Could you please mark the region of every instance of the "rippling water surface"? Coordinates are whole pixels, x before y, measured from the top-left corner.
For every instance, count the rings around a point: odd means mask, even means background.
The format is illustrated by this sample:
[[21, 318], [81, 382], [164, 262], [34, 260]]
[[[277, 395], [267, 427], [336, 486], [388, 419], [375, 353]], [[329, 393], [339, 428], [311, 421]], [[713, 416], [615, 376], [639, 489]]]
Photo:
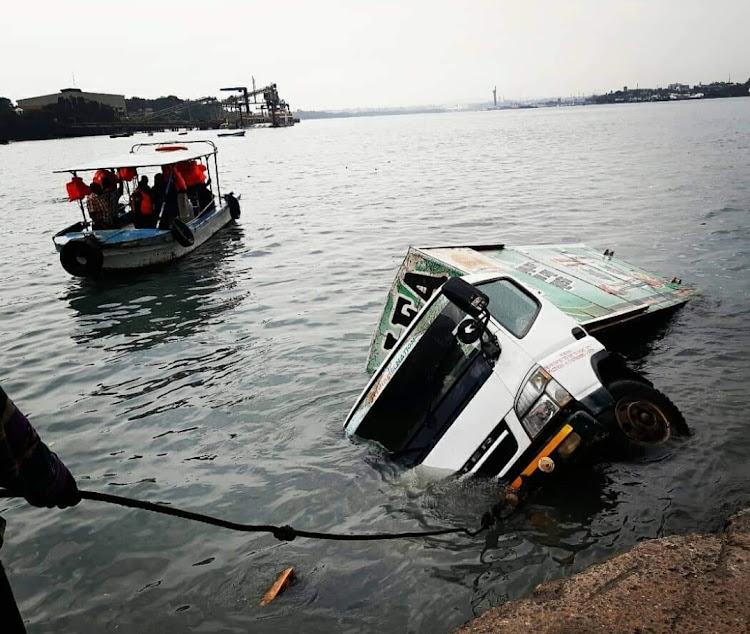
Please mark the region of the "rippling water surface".
[[[76, 475], [82, 487], [159, 501], [247, 523], [285, 523], [312, 530], [363, 531], [417, 530], [453, 524], [475, 526], [495, 495], [489, 483], [422, 485], [391, 472], [366, 446], [352, 444], [342, 436], [342, 421], [362, 386], [368, 345], [393, 275], [410, 244], [584, 242], [667, 276], [678, 275], [704, 292], [646, 338], [615, 342], [681, 408], [695, 435], [656, 454], [597, 466], [592, 477], [583, 477], [535, 498], [487, 538], [450, 537], [382, 543], [277, 542], [271, 537], [239, 534], [174, 519], [87, 502], [67, 511], [35, 510], [16, 500], [2, 508], [9, 525], [2, 555], [31, 632], [82, 632], [411, 631], [445, 632], [507, 598], [522, 596], [537, 583], [570, 573], [643, 539], [674, 533], [714, 530], [750, 498], [748, 403], [750, 212], [750, 98], [709, 102], [450, 114], [304, 122], [289, 130], [250, 130], [245, 138], [218, 138], [224, 189], [242, 193], [243, 221], [218, 234], [196, 253], [173, 266], [105, 284], [70, 278], [60, 266], [50, 236], [77, 218], [78, 210], [64, 198], [64, 177], [50, 172], [85, 157], [125, 152], [134, 139], [93, 138], [12, 144], [0, 149], [0, 215], [5, 230], [0, 234], [0, 381]], [[260, 609], [259, 600], [278, 572], [293, 564], [299, 576], [296, 584], [272, 605]]]

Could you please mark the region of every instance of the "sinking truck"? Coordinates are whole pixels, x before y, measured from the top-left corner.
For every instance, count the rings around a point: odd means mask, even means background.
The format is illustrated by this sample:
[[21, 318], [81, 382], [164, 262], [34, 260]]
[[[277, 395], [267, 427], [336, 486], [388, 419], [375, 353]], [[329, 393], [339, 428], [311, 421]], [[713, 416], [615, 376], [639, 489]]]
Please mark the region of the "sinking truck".
[[584, 245], [513, 247], [486, 245], [410, 249], [397, 275], [372, 342], [368, 367], [373, 375], [344, 422], [347, 436], [374, 442], [398, 464], [442, 475], [495, 477], [516, 490], [527, 490], [584, 456], [605, 441], [623, 446], [659, 444], [688, 430], [680, 410], [646, 378], [629, 367], [621, 356], [610, 352], [591, 334], [683, 305], [697, 290], [674, 278], [670, 281], [616, 259], [608, 249], [602, 254]]

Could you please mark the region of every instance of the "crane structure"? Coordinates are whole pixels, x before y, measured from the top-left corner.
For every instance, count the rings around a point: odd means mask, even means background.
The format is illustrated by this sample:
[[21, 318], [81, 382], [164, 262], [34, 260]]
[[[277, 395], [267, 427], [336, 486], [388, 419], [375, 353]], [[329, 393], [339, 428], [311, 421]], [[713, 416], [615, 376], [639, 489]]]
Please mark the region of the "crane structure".
[[[280, 97], [275, 82], [262, 88], [255, 89], [255, 81], [253, 77], [253, 87], [251, 91], [245, 86], [228, 87], [219, 89], [223, 91], [237, 93], [225, 100], [224, 105], [228, 112], [238, 114], [238, 127], [268, 124], [272, 127], [284, 127], [294, 125], [298, 120], [294, 118], [289, 105]], [[263, 102], [258, 104], [258, 96], [263, 96]], [[253, 103], [249, 102], [252, 97]]]

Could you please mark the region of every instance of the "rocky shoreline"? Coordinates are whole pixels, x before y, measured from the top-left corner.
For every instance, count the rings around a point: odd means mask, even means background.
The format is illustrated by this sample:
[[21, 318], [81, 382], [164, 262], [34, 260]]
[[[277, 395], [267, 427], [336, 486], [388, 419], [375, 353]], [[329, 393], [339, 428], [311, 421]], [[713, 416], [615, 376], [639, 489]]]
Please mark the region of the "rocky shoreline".
[[481, 634], [532, 631], [536, 634], [589, 633], [594, 634], [616, 632], [660, 634], [664, 632], [727, 633], [750, 632], [750, 508], [730, 517], [722, 532], [716, 534], [673, 536], [644, 542], [606, 561], [596, 564], [569, 578], [539, 585], [530, 598], [513, 601], [492, 609], [478, 618], [455, 630], [455, 634]]

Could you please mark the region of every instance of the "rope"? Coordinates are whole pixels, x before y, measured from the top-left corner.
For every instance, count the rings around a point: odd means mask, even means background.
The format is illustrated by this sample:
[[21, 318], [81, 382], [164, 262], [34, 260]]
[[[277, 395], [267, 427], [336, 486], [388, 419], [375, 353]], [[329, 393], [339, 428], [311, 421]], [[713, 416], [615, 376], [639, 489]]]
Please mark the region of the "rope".
[[[79, 490], [81, 498], [126, 507], [139, 509], [207, 524], [241, 532], [262, 532], [271, 533], [279, 541], [292, 541], [297, 537], [325, 540], [342, 541], [370, 541], [428, 537], [462, 533], [470, 537], [474, 537], [486, 530], [494, 523], [493, 513], [485, 513], [478, 530], [471, 530], [464, 527], [437, 529], [429, 531], [359, 534], [342, 534], [299, 530], [287, 525], [279, 526], [262, 524], [258, 525], [237, 523], [206, 515], [153, 503], [115, 495], [91, 491]], [[0, 498], [10, 498], [23, 497], [22, 495], [0, 489]]]

